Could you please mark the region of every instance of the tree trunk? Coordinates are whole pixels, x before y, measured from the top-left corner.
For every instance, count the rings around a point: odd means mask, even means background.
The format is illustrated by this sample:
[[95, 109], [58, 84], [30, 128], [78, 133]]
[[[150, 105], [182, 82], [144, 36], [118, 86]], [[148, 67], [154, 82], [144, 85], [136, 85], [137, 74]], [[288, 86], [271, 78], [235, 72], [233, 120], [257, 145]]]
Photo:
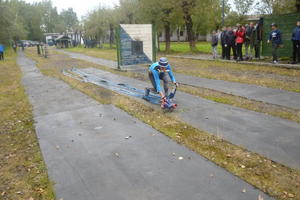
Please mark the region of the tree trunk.
[[158, 32], [157, 35], [157, 51], [160, 52], [160, 37]]
[[300, 0], [296, 0], [296, 4], [297, 12], [300, 12]]
[[193, 30], [193, 21], [190, 12], [190, 10], [193, 6], [193, 2], [189, 3], [187, 1], [183, 1], [182, 6], [183, 11], [184, 15], [184, 19], [186, 27], [187, 33], [187, 37], [191, 51], [195, 51], [196, 49], [195, 34]]
[[165, 34], [166, 48], [166, 52], [170, 52], [170, 48], [171, 42], [170, 38], [171, 36], [171, 31], [170, 24], [171, 23], [167, 22], [165, 24]]
[[110, 47], [112, 50], [112, 46], [114, 41], [114, 33], [113, 24], [110, 24], [110, 37], [109, 41], [110, 43]]

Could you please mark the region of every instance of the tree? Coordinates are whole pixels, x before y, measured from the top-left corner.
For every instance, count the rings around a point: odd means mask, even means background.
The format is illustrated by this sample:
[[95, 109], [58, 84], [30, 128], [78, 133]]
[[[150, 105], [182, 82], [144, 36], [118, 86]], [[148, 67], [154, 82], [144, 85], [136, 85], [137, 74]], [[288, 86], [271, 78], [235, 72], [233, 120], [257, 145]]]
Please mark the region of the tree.
[[237, 12], [240, 16], [244, 16], [248, 14], [251, 9], [252, 5], [253, 7], [254, 1], [255, 0], [234, 0], [234, 2]]
[[77, 16], [77, 15], [73, 10], [72, 8], [69, 8], [66, 10], [63, 9], [60, 14], [60, 17], [63, 22], [64, 25], [66, 30], [70, 32], [73, 32], [75, 28], [78, 24], [79, 22]]
[[258, 14], [272, 14], [276, 15], [281, 14], [285, 14], [295, 12], [297, 11], [296, 5], [297, 1], [295, 0], [263, 0], [257, 3], [256, 3], [255, 7], [257, 11]]

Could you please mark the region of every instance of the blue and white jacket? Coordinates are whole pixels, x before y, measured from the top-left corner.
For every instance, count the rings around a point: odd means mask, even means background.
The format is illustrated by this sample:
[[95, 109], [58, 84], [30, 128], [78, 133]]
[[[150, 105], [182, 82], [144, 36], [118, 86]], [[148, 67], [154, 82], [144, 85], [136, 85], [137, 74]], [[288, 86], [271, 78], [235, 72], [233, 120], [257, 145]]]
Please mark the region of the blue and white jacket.
[[282, 39], [281, 35], [282, 35], [280, 31], [281, 30], [276, 29], [276, 30], [271, 31], [269, 35], [269, 40], [274, 44], [278, 44], [278, 45], [282, 44]]
[[292, 35], [292, 41], [300, 41], [300, 26], [296, 26], [298, 27], [294, 28]]
[[[152, 72], [156, 85], [156, 88], [157, 92], [161, 92], [160, 82], [160, 78], [159, 78], [161, 73], [166, 73], [160, 70], [160, 66], [158, 62], [155, 63], [153, 63], [149, 68], [149, 72]], [[176, 80], [172, 72], [171, 66], [169, 64], [166, 68], [166, 72], [168, 73], [170, 78], [172, 82], [176, 82]]]
[[0, 44], [0, 52], [4, 52], [5, 48], [4, 45]]

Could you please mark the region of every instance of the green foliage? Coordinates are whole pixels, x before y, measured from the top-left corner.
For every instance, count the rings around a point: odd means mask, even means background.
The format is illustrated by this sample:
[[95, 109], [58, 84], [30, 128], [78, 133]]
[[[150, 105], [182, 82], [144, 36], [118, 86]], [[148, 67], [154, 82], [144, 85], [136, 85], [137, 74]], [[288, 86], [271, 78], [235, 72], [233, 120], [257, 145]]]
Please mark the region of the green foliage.
[[71, 9], [63, 10], [61, 14], [58, 14], [56, 7], [53, 7], [51, 0], [46, 0], [36, 3], [31, 4], [24, 1], [16, 0], [12, 0], [8, 1], [0, 1], [0, 43], [8, 45], [15, 41], [24, 39], [33, 40], [43, 40], [44, 38], [43, 33], [52, 32], [56, 32], [61, 33], [67, 31], [72, 31], [78, 24], [78, 20], [75, 12]]
[[271, 14], [275, 15], [291, 13], [296, 12], [296, 0], [262, 0], [256, 3], [256, 7], [257, 13], [262, 14]]
[[254, 3], [254, 0], [234, 0], [234, 3], [236, 7], [237, 11], [239, 15], [247, 15], [250, 11]]

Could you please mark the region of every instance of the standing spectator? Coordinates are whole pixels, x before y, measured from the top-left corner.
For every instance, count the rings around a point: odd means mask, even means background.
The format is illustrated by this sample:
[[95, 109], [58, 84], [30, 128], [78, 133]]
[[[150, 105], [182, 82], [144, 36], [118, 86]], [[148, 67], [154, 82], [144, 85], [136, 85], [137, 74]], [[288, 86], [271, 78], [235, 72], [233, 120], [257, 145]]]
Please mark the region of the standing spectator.
[[255, 28], [254, 45], [255, 57], [256, 59], [260, 59], [261, 42], [263, 37], [262, 34], [262, 30], [263, 20], [261, 17], [259, 21], [256, 25]]
[[4, 60], [4, 56], [5, 46], [1, 44], [0, 45], [0, 60]]
[[232, 27], [228, 27], [227, 30], [225, 40], [225, 45], [224, 45], [226, 49], [226, 59], [229, 60], [231, 59], [231, 50], [233, 51], [233, 55], [235, 60], [236, 60], [236, 50], [235, 41], [236, 37], [234, 31], [233, 33]]
[[273, 63], [276, 64], [278, 63], [278, 58], [277, 51], [278, 49], [282, 44], [281, 32], [278, 28], [277, 24], [273, 23], [272, 24], [271, 26], [272, 30], [269, 35], [269, 38], [267, 42], [270, 43], [271, 41], [272, 45], [272, 49]]
[[244, 42], [245, 34], [245, 28], [240, 25], [238, 25], [238, 28], [235, 34], [236, 36], [236, 41], [235, 39], [237, 50], [237, 60], [242, 61], [243, 61], [243, 57], [242, 48]]
[[[246, 27], [245, 40], [245, 53], [246, 59], [252, 59], [253, 55], [252, 56], [253, 52], [255, 37], [255, 32], [256, 34], [254, 24], [252, 21], [248, 27]], [[250, 48], [250, 53], [249, 50], [249, 46]]]
[[297, 64], [297, 62], [300, 62], [300, 18], [297, 22], [297, 27], [294, 28], [292, 35], [293, 51], [293, 60], [292, 64]]
[[222, 30], [220, 37], [221, 44], [222, 48], [222, 59], [225, 59], [226, 57], [226, 49], [225, 44], [226, 34], [227, 32], [226, 27], [223, 27]]
[[211, 40], [212, 44], [211, 43], [212, 47], [213, 59], [217, 59], [218, 57], [217, 46], [218, 48], [218, 35], [216, 31], [213, 31], [212, 36], [212, 42]]
[[16, 42], [13, 42], [13, 43], [12, 47], [15, 53], [16, 53], [17, 49], [17, 45]]

